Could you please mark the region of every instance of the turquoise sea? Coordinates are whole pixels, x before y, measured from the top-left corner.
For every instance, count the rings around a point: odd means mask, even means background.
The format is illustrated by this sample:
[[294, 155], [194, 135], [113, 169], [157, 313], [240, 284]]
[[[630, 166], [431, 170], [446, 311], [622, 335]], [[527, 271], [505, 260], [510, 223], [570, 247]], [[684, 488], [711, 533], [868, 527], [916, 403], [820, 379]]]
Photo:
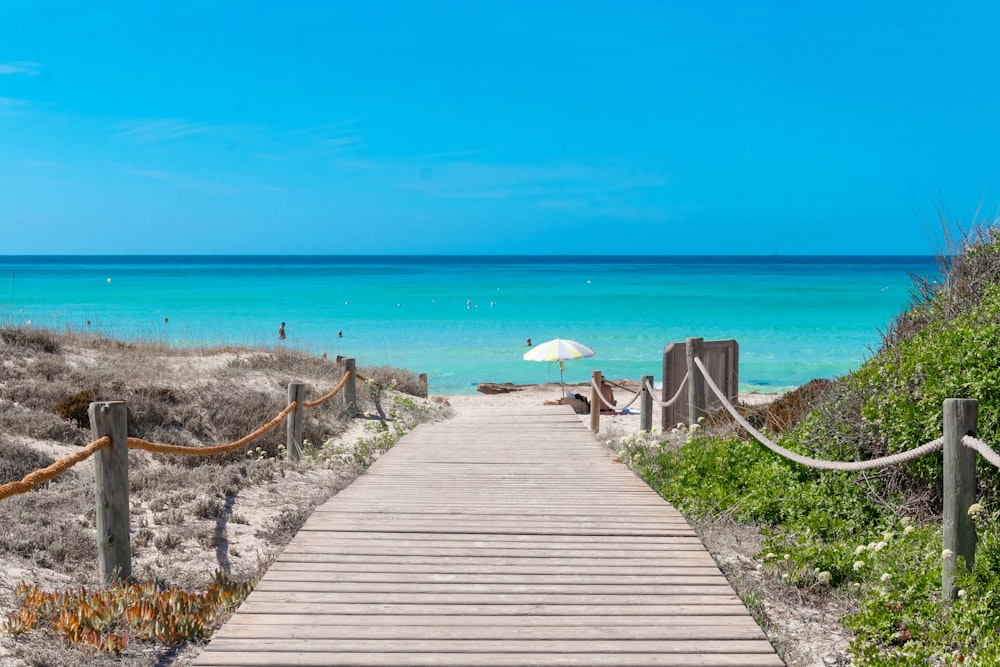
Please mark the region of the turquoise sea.
[[[0, 257], [0, 324], [97, 332], [117, 338], [154, 340], [177, 346], [253, 345], [290, 346], [311, 352], [355, 357], [360, 365], [391, 365], [428, 373], [432, 394], [473, 393], [480, 382], [534, 383], [559, 380], [558, 364], [522, 361], [527, 337], [536, 344], [555, 337], [571, 338], [594, 348], [596, 357], [566, 363], [567, 382], [587, 381], [593, 369], [613, 378], [660, 377], [663, 346], [689, 338], [736, 339], [740, 346], [740, 378], [743, 391], [781, 391], [817, 377], [835, 377], [858, 367], [880, 343], [879, 331], [911, 302], [911, 274], [937, 276], [932, 257], [698, 257], [508, 257], [224, 256]], [[287, 339], [279, 342], [276, 329], [286, 321]]]

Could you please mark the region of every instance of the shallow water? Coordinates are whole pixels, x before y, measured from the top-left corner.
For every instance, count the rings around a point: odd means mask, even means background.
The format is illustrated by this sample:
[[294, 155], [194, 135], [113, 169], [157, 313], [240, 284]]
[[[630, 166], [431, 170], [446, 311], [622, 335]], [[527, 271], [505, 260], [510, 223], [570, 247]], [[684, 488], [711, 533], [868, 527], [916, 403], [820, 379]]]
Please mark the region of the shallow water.
[[[711, 339], [735, 338], [740, 346], [740, 375], [742, 391], [777, 391], [802, 384], [815, 377], [835, 377], [858, 367], [880, 342], [879, 331], [910, 302], [911, 274], [937, 275], [931, 257], [255, 257], [0, 257], [0, 323], [96, 332], [120, 338], [155, 340], [179, 346], [286, 345], [317, 353], [355, 357], [360, 365], [389, 364], [427, 373], [434, 394], [472, 393], [480, 382], [532, 383], [559, 380], [558, 364], [522, 361], [528, 336], [537, 344], [555, 336], [579, 340], [596, 350], [595, 358], [566, 362], [566, 381], [587, 381], [593, 369], [615, 378], [660, 375], [663, 346], [695, 336]], [[276, 328], [286, 321], [287, 339], [279, 342]]]

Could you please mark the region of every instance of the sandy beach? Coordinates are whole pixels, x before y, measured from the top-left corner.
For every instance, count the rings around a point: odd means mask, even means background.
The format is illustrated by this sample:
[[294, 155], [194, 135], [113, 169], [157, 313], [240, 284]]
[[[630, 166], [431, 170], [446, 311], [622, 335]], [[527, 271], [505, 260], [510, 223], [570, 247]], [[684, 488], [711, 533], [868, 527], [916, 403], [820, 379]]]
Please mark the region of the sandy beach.
[[[512, 385], [512, 390], [504, 393], [489, 394], [481, 393], [443, 396], [436, 399], [446, 401], [457, 413], [470, 406], [491, 406], [495, 407], [547, 405], [557, 403], [564, 394], [563, 388], [557, 383], [528, 385]], [[638, 433], [640, 428], [639, 401], [635, 401], [627, 409], [636, 414], [602, 414], [600, 420], [600, 429], [598, 436], [602, 438], [611, 438]], [[612, 380], [616, 384], [626, 388], [614, 387], [614, 397], [619, 407], [624, 407], [632, 400], [639, 387], [639, 382], [630, 380]], [[739, 400], [746, 404], [756, 405], [769, 403], [780, 395], [771, 393], [740, 393]], [[564, 392], [571, 392], [590, 397], [590, 385], [586, 383], [572, 384], [566, 383]], [[660, 431], [659, 417], [654, 412], [653, 427], [654, 433]], [[579, 414], [581, 422], [589, 427], [590, 419], [589, 414]]]

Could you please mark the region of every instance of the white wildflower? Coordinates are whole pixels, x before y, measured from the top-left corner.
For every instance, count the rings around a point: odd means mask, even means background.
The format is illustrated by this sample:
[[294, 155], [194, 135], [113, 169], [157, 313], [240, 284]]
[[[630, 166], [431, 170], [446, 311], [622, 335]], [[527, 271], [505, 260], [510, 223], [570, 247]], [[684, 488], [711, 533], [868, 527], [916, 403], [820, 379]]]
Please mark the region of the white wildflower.
[[867, 546], [865, 545], [859, 545], [855, 550], [855, 555], [859, 555], [867, 550]]
[[957, 593], [958, 598], [963, 598], [965, 597], [967, 593], [966, 593], [965, 589], [960, 589]]
[[903, 531], [903, 534], [906, 535], [910, 534], [912, 531], [913, 533], [914, 527], [911, 525], [906, 525]]
[[971, 505], [968, 510], [968, 515], [972, 517], [980, 516], [984, 512], [984, 508], [981, 503], [978, 502]]
[[825, 585], [829, 585], [832, 580], [832, 574], [828, 571], [822, 571], [817, 574], [817, 580], [821, 583]]
[[856, 560], [853, 565], [853, 569], [854, 571], [858, 571], [864, 567], [866, 563], [862, 560]]
[[892, 577], [891, 573], [886, 572], [881, 575], [880, 579], [883, 583], [891, 579]]
[[954, 557], [954, 552], [953, 552], [949, 549], [945, 548], [947, 549], [943, 549], [941, 556], [942, 556], [942, 559], [946, 560]]

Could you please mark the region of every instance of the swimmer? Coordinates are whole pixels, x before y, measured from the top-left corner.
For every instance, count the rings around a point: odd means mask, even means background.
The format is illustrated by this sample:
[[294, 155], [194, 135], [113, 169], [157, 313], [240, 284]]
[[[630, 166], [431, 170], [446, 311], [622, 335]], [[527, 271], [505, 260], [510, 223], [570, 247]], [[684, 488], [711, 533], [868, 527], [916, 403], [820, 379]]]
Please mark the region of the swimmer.
[[342, 331], [338, 331], [338, 338], [343, 338], [343, 335]]
[[278, 330], [278, 336], [280, 340], [285, 340], [286, 336], [285, 329], [285, 322], [281, 322], [281, 323]]
[[532, 345], [532, 341], [530, 337], [526, 339], [526, 346], [531, 347]]

